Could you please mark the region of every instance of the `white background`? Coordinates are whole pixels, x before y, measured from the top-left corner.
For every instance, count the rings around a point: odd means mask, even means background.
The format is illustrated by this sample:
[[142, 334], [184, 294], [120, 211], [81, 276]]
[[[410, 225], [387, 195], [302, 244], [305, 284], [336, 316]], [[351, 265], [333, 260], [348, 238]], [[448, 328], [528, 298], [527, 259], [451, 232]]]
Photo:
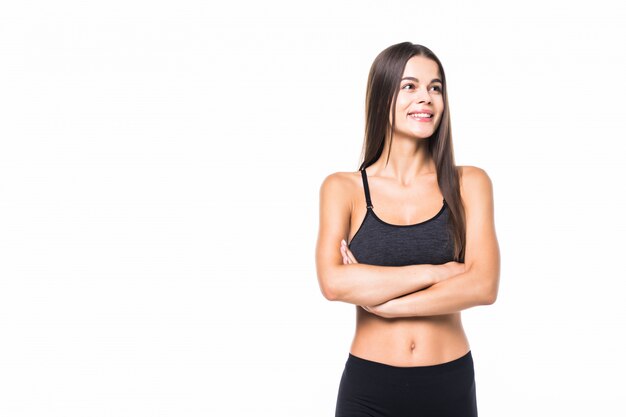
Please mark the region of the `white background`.
[[624, 186], [625, 6], [617, 2], [373, 2], [238, 2], [227, 6], [203, 1], [118, 1], [2, 2], [0, 17], [0, 416], [332, 416], [337, 389], [354, 330], [355, 306], [322, 298], [314, 266], [320, 184], [332, 172], [357, 170], [362, 143], [365, 84], [371, 62], [386, 46], [405, 41], [426, 45], [441, 58], [448, 80], [456, 164], [482, 167], [494, 184], [495, 218], [502, 259], [500, 293], [495, 305], [466, 309], [462, 315], [474, 357], [480, 417], [623, 415], [624, 334]]

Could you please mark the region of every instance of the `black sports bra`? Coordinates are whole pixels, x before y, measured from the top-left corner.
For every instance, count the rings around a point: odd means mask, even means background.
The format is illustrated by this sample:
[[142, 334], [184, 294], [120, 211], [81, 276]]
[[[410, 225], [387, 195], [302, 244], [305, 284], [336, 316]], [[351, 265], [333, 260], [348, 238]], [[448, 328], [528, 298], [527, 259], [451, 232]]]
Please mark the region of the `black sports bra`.
[[449, 211], [444, 197], [442, 207], [434, 217], [419, 223], [410, 225], [395, 225], [385, 222], [375, 214], [371, 201], [366, 171], [362, 168], [361, 172], [367, 206], [367, 212], [360, 226], [348, 246], [359, 263], [386, 266], [400, 266], [416, 264], [442, 264], [454, 260], [454, 254], [453, 241], [448, 228]]

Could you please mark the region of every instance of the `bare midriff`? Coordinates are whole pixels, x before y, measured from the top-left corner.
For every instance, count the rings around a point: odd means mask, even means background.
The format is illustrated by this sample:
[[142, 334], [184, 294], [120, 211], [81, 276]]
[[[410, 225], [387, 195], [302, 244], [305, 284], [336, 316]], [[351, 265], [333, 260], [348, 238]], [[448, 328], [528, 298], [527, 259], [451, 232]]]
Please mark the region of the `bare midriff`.
[[357, 322], [355, 335], [351, 346], [350, 353], [361, 358], [395, 366], [422, 366], [433, 365], [451, 361], [460, 358], [470, 350], [470, 346], [462, 325], [460, 312], [444, 315], [412, 317], [404, 318], [384, 318], [368, 312], [357, 305]]

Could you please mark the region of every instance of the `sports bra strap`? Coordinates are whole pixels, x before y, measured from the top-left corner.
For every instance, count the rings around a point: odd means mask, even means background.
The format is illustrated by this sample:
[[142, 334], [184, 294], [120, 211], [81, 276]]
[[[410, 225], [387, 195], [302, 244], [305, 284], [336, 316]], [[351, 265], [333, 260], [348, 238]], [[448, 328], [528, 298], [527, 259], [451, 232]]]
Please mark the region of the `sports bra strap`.
[[[372, 208], [373, 210], [373, 206], [371, 202], [369, 187], [366, 172], [364, 167], [361, 171], [364, 189], [366, 200], [366, 204], [367, 208]], [[444, 196], [444, 198], [442, 199], [442, 203], [444, 206], [448, 204], [447, 203]]]
[[361, 171], [364, 189], [365, 193], [366, 201], [367, 208], [373, 208], [371, 201], [368, 183], [365, 169], [364, 167]]

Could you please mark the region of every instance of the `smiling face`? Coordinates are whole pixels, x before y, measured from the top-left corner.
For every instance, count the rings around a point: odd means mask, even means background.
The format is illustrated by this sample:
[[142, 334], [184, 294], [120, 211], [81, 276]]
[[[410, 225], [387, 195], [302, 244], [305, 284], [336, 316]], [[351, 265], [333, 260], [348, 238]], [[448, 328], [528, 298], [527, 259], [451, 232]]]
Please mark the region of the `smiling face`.
[[[394, 138], [399, 136], [410, 138], [427, 138], [433, 135], [441, 120], [444, 108], [443, 93], [443, 86], [440, 73], [436, 62], [423, 56], [414, 56], [408, 60], [403, 73], [396, 102]], [[422, 117], [427, 115], [420, 112], [430, 113], [429, 117]], [[391, 113], [390, 115], [390, 126], [391, 124]]]

